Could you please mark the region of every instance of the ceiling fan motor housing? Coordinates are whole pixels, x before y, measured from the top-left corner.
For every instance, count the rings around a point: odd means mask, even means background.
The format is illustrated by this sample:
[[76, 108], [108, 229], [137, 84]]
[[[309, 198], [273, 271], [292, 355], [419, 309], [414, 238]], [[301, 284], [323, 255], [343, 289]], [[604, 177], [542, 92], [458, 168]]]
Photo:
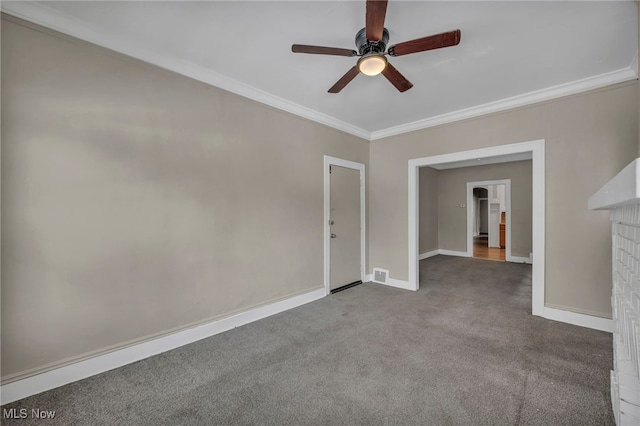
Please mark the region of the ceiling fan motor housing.
[[367, 40], [366, 35], [366, 29], [362, 28], [356, 35], [355, 39], [355, 43], [357, 47], [358, 51], [360, 55], [365, 55], [370, 53], [374, 53], [383, 54], [386, 48], [389, 38], [389, 32], [385, 27], [383, 30], [383, 35], [381, 40], [377, 41], [371, 41]]

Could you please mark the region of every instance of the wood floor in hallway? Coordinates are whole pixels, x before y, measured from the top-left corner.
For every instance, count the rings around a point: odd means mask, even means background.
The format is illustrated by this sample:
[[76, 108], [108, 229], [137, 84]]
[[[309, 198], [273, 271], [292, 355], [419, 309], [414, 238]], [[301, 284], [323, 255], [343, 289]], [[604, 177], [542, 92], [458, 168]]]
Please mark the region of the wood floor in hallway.
[[488, 247], [488, 236], [481, 236], [479, 237], [474, 237], [473, 257], [475, 258], [500, 261], [505, 261], [505, 249], [496, 248], [492, 248]]

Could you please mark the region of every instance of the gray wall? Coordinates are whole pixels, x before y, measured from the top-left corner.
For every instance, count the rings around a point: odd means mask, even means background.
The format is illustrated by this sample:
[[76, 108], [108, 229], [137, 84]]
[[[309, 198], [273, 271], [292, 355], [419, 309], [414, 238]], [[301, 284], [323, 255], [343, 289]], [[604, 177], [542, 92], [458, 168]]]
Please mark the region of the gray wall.
[[322, 287], [322, 155], [326, 154], [367, 164], [370, 236], [368, 271], [374, 266], [390, 269], [392, 278], [407, 279], [407, 160], [495, 145], [546, 138], [547, 219], [546, 240], [546, 305], [610, 317], [610, 235], [607, 213], [587, 211], [586, 200], [638, 154], [638, 83], [632, 82], [557, 100], [375, 141], [369, 145], [366, 141], [89, 44], [45, 30], [2, 19], [2, 298], [1, 303], [2, 379], [22, 377], [88, 356]]
[[467, 252], [466, 233], [467, 220], [466, 215], [467, 209], [458, 207], [461, 203], [466, 203], [466, 182], [489, 180], [511, 179], [512, 209], [512, 240], [511, 251], [513, 256], [529, 257], [532, 247], [532, 175], [531, 160], [488, 165], [444, 170], [438, 172], [439, 209], [438, 213], [439, 249]]
[[438, 171], [429, 167], [423, 167], [419, 169], [419, 186], [420, 190], [419, 209], [419, 227], [420, 231], [419, 240], [419, 253], [426, 253], [440, 248], [438, 242]]
[[13, 379], [104, 351], [319, 288], [323, 286], [323, 153], [367, 164], [370, 144], [364, 140], [265, 106], [196, 81], [80, 41], [15, 21], [2, 19], [2, 306], [2, 378]]
[[546, 139], [545, 169], [546, 185], [546, 252], [545, 291], [546, 305], [572, 311], [610, 317], [611, 267], [611, 238], [607, 212], [587, 210], [587, 199], [636, 157], [638, 149], [638, 83], [633, 81], [577, 95], [498, 113], [373, 141], [370, 146], [370, 265], [390, 270], [390, 277], [404, 280], [408, 278], [407, 168], [409, 159], [462, 151], [484, 147], [541, 139]]

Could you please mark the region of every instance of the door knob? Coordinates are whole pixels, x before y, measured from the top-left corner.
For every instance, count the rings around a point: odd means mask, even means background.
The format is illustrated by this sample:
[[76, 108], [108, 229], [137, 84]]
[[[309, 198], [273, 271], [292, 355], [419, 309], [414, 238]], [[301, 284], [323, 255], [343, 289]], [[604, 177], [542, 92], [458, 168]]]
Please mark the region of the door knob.
[[331, 238], [336, 238], [336, 234], [332, 233], [331, 236]]

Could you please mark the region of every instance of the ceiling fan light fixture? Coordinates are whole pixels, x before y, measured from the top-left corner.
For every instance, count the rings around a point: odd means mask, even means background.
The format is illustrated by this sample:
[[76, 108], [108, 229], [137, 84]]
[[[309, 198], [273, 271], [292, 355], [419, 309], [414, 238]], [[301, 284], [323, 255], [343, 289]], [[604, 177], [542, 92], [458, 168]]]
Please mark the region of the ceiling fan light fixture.
[[389, 32], [384, 26], [388, 0], [366, 0], [366, 6], [365, 27], [356, 33], [355, 42], [357, 50], [319, 46], [293, 44], [291, 48], [293, 53], [303, 53], [342, 56], [348, 57], [361, 56], [356, 65], [351, 67], [328, 91], [328, 93], [338, 93], [360, 73], [370, 76], [381, 74], [401, 93], [413, 88], [413, 84], [404, 77], [392, 64], [387, 62], [386, 55], [393, 56], [400, 56], [459, 45], [461, 33], [459, 29], [399, 43], [387, 48], [389, 40]]
[[358, 60], [357, 66], [359, 71], [364, 74], [370, 76], [374, 76], [380, 74], [386, 67], [387, 63], [387, 59], [383, 55], [379, 54], [374, 54], [370, 55], [364, 56]]

